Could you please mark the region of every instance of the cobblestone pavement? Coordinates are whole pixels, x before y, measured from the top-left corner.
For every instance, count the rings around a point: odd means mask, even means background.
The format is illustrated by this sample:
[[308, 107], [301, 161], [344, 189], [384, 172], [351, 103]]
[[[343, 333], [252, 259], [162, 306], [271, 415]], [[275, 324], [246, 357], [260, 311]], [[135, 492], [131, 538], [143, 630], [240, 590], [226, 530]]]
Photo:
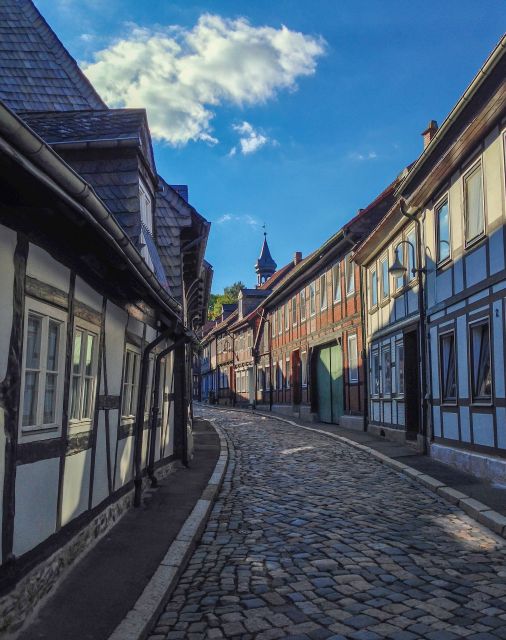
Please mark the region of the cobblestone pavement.
[[207, 408], [200, 411], [221, 426], [233, 448], [225, 482], [200, 544], [148, 640], [191, 640], [227, 638], [269, 640], [286, 637], [293, 640], [354, 638], [358, 640], [427, 638], [437, 640], [460, 638], [479, 640], [506, 638], [506, 544], [448, 503], [360, 451], [318, 433], [306, 431], [272, 419]]

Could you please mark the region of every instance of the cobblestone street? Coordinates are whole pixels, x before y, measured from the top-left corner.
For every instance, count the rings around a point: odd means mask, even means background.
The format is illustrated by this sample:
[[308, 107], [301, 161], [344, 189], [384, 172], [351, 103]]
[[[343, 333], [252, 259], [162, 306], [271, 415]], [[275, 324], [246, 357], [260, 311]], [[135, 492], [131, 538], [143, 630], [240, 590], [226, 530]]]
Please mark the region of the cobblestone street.
[[268, 418], [207, 408], [199, 411], [222, 428], [232, 448], [225, 482], [202, 539], [149, 640], [255, 638], [259, 640], [349, 638], [360, 640], [425, 638], [443, 640], [466, 637], [475, 640], [506, 638], [506, 544], [436, 495], [356, 449], [318, 433], [308, 431]]

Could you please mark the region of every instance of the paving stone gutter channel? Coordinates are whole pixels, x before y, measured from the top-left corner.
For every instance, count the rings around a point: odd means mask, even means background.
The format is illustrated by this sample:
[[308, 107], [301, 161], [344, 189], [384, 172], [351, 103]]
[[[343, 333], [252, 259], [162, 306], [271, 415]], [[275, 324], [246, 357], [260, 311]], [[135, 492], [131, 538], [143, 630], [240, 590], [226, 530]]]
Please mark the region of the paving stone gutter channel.
[[220, 427], [211, 420], [207, 419], [216, 431], [220, 441], [220, 454], [213, 472], [199, 500], [181, 528], [177, 536], [169, 548], [160, 565], [146, 586], [134, 606], [109, 637], [109, 640], [143, 640], [147, 637], [153, 624], [169, 599], [181, 575], [184, 571], [205, 528], [214, 503], [222, 485], [229, 459], [229, 449], [226, 437]]
[[391, 468], [424, 486], [452, 504], [457, 506], [473, 519], [486, 527], [506, 540], [506, 516], [492, 509], [487, 505], [451, 487], [427, 474], [417, 470], [405, 464], [367, 446], [340, 435], [334, 434], [322, 429], [302, 425], [289, 419], [269, 413], [237, 408], [212, 406], [213, 410], [232, 411], [274, 419], [305, 430], [316, 432], [360, 450], [364, 451], [381, 463]]

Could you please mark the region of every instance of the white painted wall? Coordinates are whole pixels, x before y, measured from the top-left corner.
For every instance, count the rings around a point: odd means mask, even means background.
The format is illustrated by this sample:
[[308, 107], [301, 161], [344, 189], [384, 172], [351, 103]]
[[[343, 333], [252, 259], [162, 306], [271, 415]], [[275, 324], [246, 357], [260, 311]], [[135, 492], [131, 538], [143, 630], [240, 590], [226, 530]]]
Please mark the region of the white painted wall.
[[63, 488], [62, 511], [62, 526], [82, 513], [88, 508], [91, 458], [91, 449], [67, 456], [65, 462], [65, 468]]
[[30, 243], [27, 264], [27, 275], [49, 284], [63, 291], [68, 292], [70, 285], [70, 270], [52, 257], [43, 249], [35, 245]]
[[33, 548], [55, 532], [57, 511], [57, 503], [59, 468], [59, 458], [55, 458], [18, 466], [16, 474], [16, 502], [15, 507], [16, 513], [14, 531], [14, 554], [19, 556]]

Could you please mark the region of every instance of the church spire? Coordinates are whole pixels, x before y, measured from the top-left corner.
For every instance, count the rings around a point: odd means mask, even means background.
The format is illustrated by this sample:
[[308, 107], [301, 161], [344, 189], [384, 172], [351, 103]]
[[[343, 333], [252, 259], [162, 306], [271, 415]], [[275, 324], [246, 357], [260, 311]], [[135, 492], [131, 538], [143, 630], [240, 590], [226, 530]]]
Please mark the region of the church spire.
[[264, 227], [264, 239], [260, 255], [255, 265], [255, 270], [257, 274], [257, 287], [261, 286], [269, 277], [273, 275], [276, 270], [277, 266], [271, 255], [267, 241], [267, 234], [265, 230], [265, 224]]

